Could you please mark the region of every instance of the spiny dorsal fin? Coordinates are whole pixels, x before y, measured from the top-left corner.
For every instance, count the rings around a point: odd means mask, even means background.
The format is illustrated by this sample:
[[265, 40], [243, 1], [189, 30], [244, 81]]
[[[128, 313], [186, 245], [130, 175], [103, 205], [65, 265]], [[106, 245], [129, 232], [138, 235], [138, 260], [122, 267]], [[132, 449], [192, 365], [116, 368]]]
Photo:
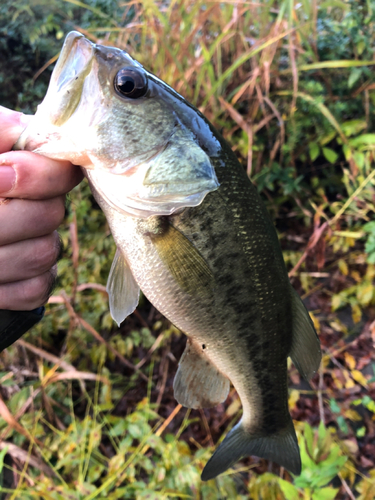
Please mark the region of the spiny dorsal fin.
[[160, 257], [182, 289], [189, 294], [195, 296], [204, 295], [212, 289], [214, 280], [213, 275], [208, 265], [202, 256], [186, 236], [169, 224], [158, 234], [153, 234], [151, 237], [154, 244]]
[[124, 257], [118, 249], [116, 249], [116, 253], [112, 264], [108, 279], [106, 288], [109, 296], [109, 302], [111, 315], [120, 327], [121, 322], [136, 309], [139, 299], [140, 288], [135, 281], [131, 271]]
[[217, 405], [225, 401], [228, 395], [230, 386], [230, 382], [209, 360], [204, 351], [202, 345], [188, 337], [185, 350], [180, 360], [178, 370], [175, 377], [173, 385], [175, 399], [184, 406], [190, 408], [209, 408]]
[[292, 334], [293, 338], [290, 356], [299, 373], [308, 381], [318, 369], [321, 361], [321, 355], [320, 342], [309, 314], [302, 301], [292, 286], [291, 289], [292, 308], [293, 320], [293, 327]]

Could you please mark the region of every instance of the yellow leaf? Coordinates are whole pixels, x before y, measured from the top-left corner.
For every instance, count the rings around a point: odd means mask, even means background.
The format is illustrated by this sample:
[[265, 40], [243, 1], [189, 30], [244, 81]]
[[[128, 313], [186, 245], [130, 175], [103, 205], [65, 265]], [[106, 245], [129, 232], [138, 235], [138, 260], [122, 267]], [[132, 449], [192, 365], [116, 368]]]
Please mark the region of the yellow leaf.
[[347, 326], [343, 324], [340, 320], [336, 318], [337, 319], [329, 322], [329, 323], [332, 328], [336, 331], [344, 333], [346, 335], [348, 332]]
[[366, 278], [369, 280], [373, 280], [373, 279], [375, 276], [375, 266], [373, 265], [368, 265], [367, 267], [366, 274]]
[[348, 379], [345, 384], [345, 388], [348, 389], [355, 387], [355, 384], [353, 380], [352, 379]]
[[352, 270], [350, 274], [353, 279], [357, 282], [361, 282], [362, 280], [360, 273], [358, 271]]
[[348, 271], [349, 272], [347, 263], [342, 259], [341, 258], [338, 262], [338, 266], [341, 273], [346, 276], [348, 275]]
[[359, 383], [365, 387], [367, 387], [367, 380], [362, 373], [358, 370], [352, 370], [351, 374], [354, 380]]
[[331, 372], [332, 377], [336, 386], [338, 389], [342, 389], [343, 388], [343, 384], [342, 383], [337, 377], [334, 372]]
[[229, 406], [226, 411], [226, 413], [228, 416], [232, 416], [236, 414], [239, 410], [241, 406], [240, 400], [239, 399], [235, 399]]
[[355, 387], [355, 384], [353, 380], [350, 376], [348, 370], [344, 369], [343, 368], [342, 372], [346, 380], [345, 384], [345, 388], [349, 389]]
[[366, 305], [368, 305], [371, 300], [373, 296], [374, 289], [372, 285], [371, 284], [367, 284], [367, 285], [359, 287], [357, 295], [357, 297], [361, 304]]
[[322, 358], [321, 365], [324, 370], [325, 367], [326, 369], [330, 362], [330, 358], [329, 355], [324, 355]]
[[339, 294], [336, 294], [332, 296], [331, 303], [332, 311], [335, 311], [341, 306], [342, 302], [341, 298]]
[[350, 453], [355, 454], [358, 452], [358, 444], [355, 442], [349, 439], [345, 440], [342, 441], [342, 442], [349, 451]]
[[289, 407], [290, 410], [294, 409], [294, 408], [300, 397], [300, 394], [298, 390], [293, 389], [290, 394], [289, 397], [288, 401]]
[[353, 304], [352, 307], [352, 317], [353, 321], [355, 324], [359, 322], [360, 321], [362, 317], [362, 313], [361, 309], [358, 304]]
[[349, 409], [344, 412], [344, 416], [349, 419], [353, 421], [361, 421], [362, 419], [362, 417], [356, 411], [352, 409]]
[[352, 370], [354, 370], [356, 366], [356, 361], [354, 357], [350, 354], [346, 352], [344, 353], [345, 361], [348, 367]]
[[309, 312], [309, 314], [313, 322], [315, 328], [318, 333], [320, 333], [320, 323], [317, 317], [311, 312]]

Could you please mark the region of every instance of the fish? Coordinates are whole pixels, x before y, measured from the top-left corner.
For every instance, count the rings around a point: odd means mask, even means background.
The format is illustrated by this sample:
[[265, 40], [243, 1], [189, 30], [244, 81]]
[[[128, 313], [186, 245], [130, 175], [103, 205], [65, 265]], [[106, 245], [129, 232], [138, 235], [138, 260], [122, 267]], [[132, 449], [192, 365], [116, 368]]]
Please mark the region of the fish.
[[187, 336], [186, 348], [179, 362], [173, 385], [176, 401], [187, 408], [208, 408], [225, 402], [232, 383], [239, 396], [243, 411], [239, 421], [230, 431], [206, 464], [201, 476], [203, 481], [215, 478], [244, 457], [253, 455], [273, 461], [297, 476], [302, 470], [297, 438], [288, 407], [288, 383], [287, 360], [289, 356], [301, 375], [308, 380], [318, 369], [321, 357], [319, 340], [308, 312], [290, 282], [274, 225], [260, 196], [229, 145], [207, 119], [178, 93], [121, 49], [93, 43], [78, 32], [71, 32], [67, 36], [51, 77], [46, 96], [14, 148], [33, 151], [51, 158], [68, 160], [82, 168], [95, 198], [105, 214], [117, 248], [107, 283], [110, 311], [118, 325], [137, 307], [140, 290], [157, 309]]

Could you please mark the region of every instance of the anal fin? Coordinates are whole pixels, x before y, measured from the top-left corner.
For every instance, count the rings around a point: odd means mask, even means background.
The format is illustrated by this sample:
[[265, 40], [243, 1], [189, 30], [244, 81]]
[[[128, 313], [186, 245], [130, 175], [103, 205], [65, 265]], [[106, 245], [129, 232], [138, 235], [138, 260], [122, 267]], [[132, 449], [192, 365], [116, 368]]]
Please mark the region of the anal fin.
[[135, 281], [131, 271], [124, 257], [118, 248], [117, 250], [110, 271], [106, 287], [109, 297], [110, 312], [112, 317], [120, 327], [121, 322], [136, 309], [139, 301], [140, 288]]
[[230, 384], [229, 380], [213, 365], [204, 352], [201, 345], [192, 339], [188, 338], [185, 350], [180, 360], [178, 370], [175, 377], [173, 385], [175, 399], [184, 406], [190, 408], [207, 408], [215, 406], [225, 401], [228, 395]]
[[292, 333], [293, 337], [292, 346], [290, 356], [299, 373], [308, 381], [318, 369], [321, 361], [321, 355], [320, 342], [309, 314], [302, 301], [296, 291], [291, 287], [292, 310], [293, 318], [293, 329]]

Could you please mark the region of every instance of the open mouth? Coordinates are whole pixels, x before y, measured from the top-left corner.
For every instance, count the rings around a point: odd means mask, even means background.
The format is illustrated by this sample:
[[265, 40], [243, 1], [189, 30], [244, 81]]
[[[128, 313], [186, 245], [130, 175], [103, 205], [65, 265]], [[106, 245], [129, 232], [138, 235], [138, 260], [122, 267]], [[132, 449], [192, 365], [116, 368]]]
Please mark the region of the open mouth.
[[92, 60], [94, 55], [94, 45], [81, 34], [77, 32], [73, 31], [66, 38], [58, 60], [54, 69], [51, 81], [55, 83], [58, 93], [71, 85], [83, 75], [87, 74], [88, 70], [90, 69]]

